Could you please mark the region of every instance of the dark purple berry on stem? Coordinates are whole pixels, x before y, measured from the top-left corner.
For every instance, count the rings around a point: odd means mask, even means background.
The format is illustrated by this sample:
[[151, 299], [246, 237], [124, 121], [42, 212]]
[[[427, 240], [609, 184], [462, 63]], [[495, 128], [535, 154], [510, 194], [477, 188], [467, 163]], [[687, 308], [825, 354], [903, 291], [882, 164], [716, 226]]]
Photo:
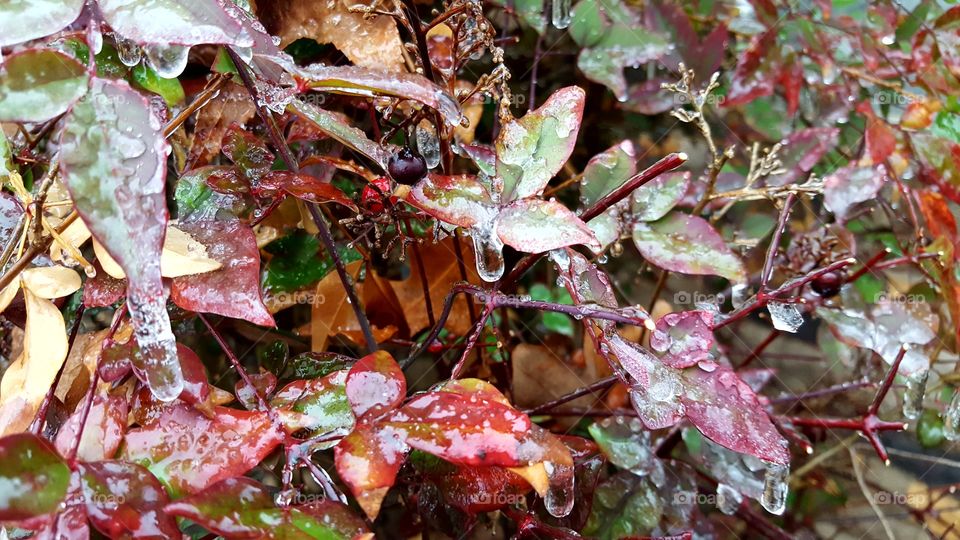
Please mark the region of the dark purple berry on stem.
[[844, 282], [843, 276], [837, 272], [827, 272], [814, 279], [811, 284], [811, 288], [819, 295], [826, 298], [835, 296], [839, 293]]
[[421, 179], [427, 174], [427, 167], [424, 158], [408, 147], [403, 147], [389, 159], [388, 166], [388, 171], [391, 177], [398, 183], [408, 185], [413, 185]]

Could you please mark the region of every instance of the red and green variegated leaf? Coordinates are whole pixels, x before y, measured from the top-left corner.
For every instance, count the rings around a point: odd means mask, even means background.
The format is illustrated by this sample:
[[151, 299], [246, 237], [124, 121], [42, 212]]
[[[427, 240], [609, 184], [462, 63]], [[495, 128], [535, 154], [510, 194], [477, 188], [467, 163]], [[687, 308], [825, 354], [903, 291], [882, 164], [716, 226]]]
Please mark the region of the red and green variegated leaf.
[[527, 465], [530, 460], [523, 453], [520, 443], [530, 430], [531, 423], [527, 416], [500, 402], [487, 400], [480, 395], [442, 391], [422, 394], [415, 397], [381, 422], [386, 431], [394, 433], [409, 446], [432, 454], [454, 463], [479, 466], [484, 465], [519, 466]]
[[249, 373], [248, 378], [252, 384], [248, 384], [247, 380], [242, 378], [238, 380], [235, 386], [235, 395], [238, 401], [248, 410], [264, 410], [260, 404], [257, 396], [269, 396], [277, 386], [277, 379], [275, 375], [261, 368], [261, 373]]
[[125, 395], [108, 395], [97, 394], [88, 412], [85, 416], [85, 407], [80, 406], [60, 429], [55, 440], [55, 446], [62, 455], [70, 455], [77, 436], [78, 427], [83, 424], [83, 434], [76, 455], [79, 460], [94, 461], [112, 458], [119, 447], [127, 427], [128, 400]]
[[540, 107], [521, 118], [509, 121], [502, 126], [496, 141], [496, 170], [502, 181], [502, 201], [507, 202], [539, 194], [568, 159], [574, 147], [582, 118], [585, 96], [584, 89], [572, 86], [560, 89], [550, 96]]
[[456, 379], [445, 382], [438, 386], [435, 390], [439, 391], [473, 395], [492, 402], [497, 402], [507, 406], [511, 406], [511, 404], [503, 394], [493, 385], [481, 379], [469, 378], [464, 379]]
[[121, 455], [123, 459], [143, 465], [167, 486], [172, 495], [197, 492], [222, 479], [242, 475], [262, 461], [283, 439], [283, 431], [266, 412], [253, 412], [217, 407], [213, 409], [213, 418], [208, 418], [190, 406], [175, 404], [164, 409], [154, 421], [145, 426], [127, 433]]
[[179, 538], [180, 531], [174, 518], [164, 512], [163, 508], [170, 500], [161, 483], [146, 469], [138, 465], [122, 461], [100, 461], [78, 464], [86, 513], [91, 523], [102, 533], [111, 538]]
[[272, 171], [259, 180], [256, 186], [257, 192], [270, 191], [280, 191], [288, 195], [310, 202], [320, 203], [329, 202], [334, 202], [356, 210], [356, 206], [351, 199], [338, 188], [328, 182], [324, 182], [313, 176], [301, 173], [294, 173], [290, 171]]
[[625, 339], [615, 331], [603, 337], [603, 343], [633, 380], [629, 390], [631, 401], [641, 420], [648, 429], [661, 429], [672, 426], [683, 418], [683, 406], [677, 397], [681, 390], [680, 371], [665, 365], [651, 353], [639, 345]]
[[0, 121], [11, 122], [42, 122], [58, 116], [67, 111], [69, 107], [86, 93], [88, 88], [89, 76], [84, 66], [76, 60], [60, 52], [48, 49], [29, 49], [9, 56], [3, 62], [0, 74]]
[[354, 427], [355, 419], [346, 391], [347, 370], [338, 370], [326, 376], [311, 380], [301, 380], [293, 381], [278, 392], [271, 400], [271, 407], [291, 410], [306, 415], [308, 423], [302, 427], [311, 431], [311, 435], [334, 434], [346, 434]]
[[663, 174], [634, 191], [632, 199], [632, 212], [635, 219], [642, 221], [656, 221], [665, 216], [684, 196], [690, 184], [691, 175], [689, 171], [684, 172], [673, 172]]
[[227, 220], [188, 221], [178, 224], [179, 228], [207, 247], [207, 255], [223, 265], [219, 269], [204, 273], [178, 277], [173, 280], [171, 288], [171, 300], [182, 308], [195, 312], [212, 313], [245, 320], [264, 326], [275, 326], [275, 322], [263, 303], [260, 285], [260, 254], [252, 228], [235, 218]]
[[614, 308], [619, 306], [608, 275], [600, 270], [579, 253], [568, 248], [552, 257], [561, 276], [564, 286], [570, 294], [575, 304], [597, 304], [602, 306]]
[[77, 19], [84, 5], [84, 0], [23, 0], [16, 2], [6, 2], [0, 3], [0, 46], [7, 46], [44, 37], [62, 29]]
[[496, 232], [502, 242], [522, 252], [539, 253], [573, 245], [582, 244], [599, 248], [599, 243], [590, 228], [572, 212], [559, 202], [529, 198], [516, 201], [502, 208], [496, 220]]
[[444, 503], [472, 514], [494, 511], [519, 501], [532, 490], [530, 484], [519, 475], [503, 467], [490, 466], [486, 467], [472, 467], [455, 465], [423, 452], [416, 451], [411, 454], [410, 461], [423, 476], [426, 482], [436, 485]]
[[637, 158], [634, 144], [629, 140], [625, 140], [590, 159], [583, 171], [581, 185], [581, 202], [584, 207], [589, 207], [605, 196], [621, 186], [637, 172]]
[[0, 485], [2, 485], [2, 497], [0, 497], [0, 521], [21, 520], [56, 511], [66, 495], [71, 473], [67, 465], [50, 444], [35, 435], [25, 433], [11, 435], [0, 439]]
[[376, 425], [361, 425], [341, 440], [334, 450], [335, 464], [338, 474], [369, 518], [375, 520], [385, 496], [394, 483], [397, 475], [409, 449], [393, 429], [383, 429]]
[[779, 154], [782, 164], [783, 173], [770, 176], [767, 181], [769, 185], [779, 186], [793, 183], [811, 171], [814, 167], [837, 143], [840, 131], [838, 128], [808, 128], [794, 132], [782, 141], [783, 146]]
[[651, 348], [661, 354], [661, 360], [668, 365], [675, 368], [684, 368], [694, 365], [701, 360], [707, 359], [710, 350], [714, 342], [714, 338], [712, 330], [713, 316], [709, 311], [686, 311], [688, 312], [672, 313], [663, 316], [657, 321], [655, 331], [651, 334], [650, 343]]
[[345, 393], [356, 417], [360, 418], [370, 411], [377, 412], [391, 410], [398, 406], [405, 397], [407, 388], [403, 371], [390, 354], [384, 351], [377, 351], [358, 360], [350, 369], [345, 382]]
[[351, 512], [347, 506], [333, 501], [323, 501], [294, 506], [277, 506], [276, 497], [261, 484], [249, 478], [231, 478], [217, 483], [202, 492], [185, 498], [167, 505], [166, 510], [170, 515], [186, 518], [225, 538], [260, 538], [270, 540], [305, 540], [309, 539], [348, 540], [369, 532], [362, 520]]
[[367, 157], [379, 166], [385, 172], [391, 154], [382, 147], [369, 139], [361, 130], [348, 124], [345, 119], [335, 114], [317, 107], [303, 100], [293, 100], [288, 107], [288, 111], [296, 114], [327, 135], [349, 148]]
[[[222, 140], [222, 151], [238, 169], [246, 179], [253, 181], [259, 179], [270, 171], [275, 160], [275, 156], [261, 139], [255, 135], [246, 131], [239, 124], [234, 124], [225, 133]], [[208, 185], [212, 179], [207, 179]]]
[[355, 66], [328, 66], [316, 64], [298, 70], [297, 75], [304, 80], [309, 88], [338, 93], [368, 97], [372, 94], [413, 100], [421, 103], [439, 112], [449, 125], [458, 126], [461, 121], [461, 113], [459, 103], [447, 92], [421, 75], [378, 70]]
[[405, 197], [405, 201], [439, 220], [455, 225], [468, 228], [488, 222], [496, 216], [497, 210], [486, 187], [473, 175], [446, 176], [430, 174], [409, 190]]
[[95, 79], [90, 93], [75, 105], [65, 120], [60, 142], [60, 155], [63, 178], [78, 211], [89, 229], [123, 269], [128, 281], [128, 302], [136, 340], [145, 359], [147, 382], [156, 396], [164, 400], [173, 400], [182, 391], [183, 381], [166, 306], [160, 268], [160, 258], [168, 217], [164, 192], [167, 149], [159, 121], [152, 112], [148, 102], [124, 83]]
[[881, 165], [873, 167], [850, 165], [838, 170], [824, 179], [824, 203], [842, 223], [855, 205], [873, 199], [882, 187], [887, 178], [885, 166]]
[[704, 362], [682, 372], [683, 390], [680, 399], [684, 406], [686, 417], [707, 437], [726, 448], [780, 464], [789, 464], [790, 456], [786, 439], [778, 432], [752, 389], [729, 368], [712, 362]]
[[227, 13], [216, 0], [194, 0], [190, 2], [182, 2], [171, 0], [98, 0], [99, 11], [115, 32], [142, 45], [154, 45], [162, 47], [173, 45], [221, 44], [239, 47], [248, 47], [254, 44], [252, 38], [243, 31], [242, 26]]
[[651, 263], [663, 269], [687, 274], [702, 275], [716, 275], [724, 277], [732, 281], [739, 282], [745, 280], [745, 271], [742, 261], [727, 246], [723, 239], [706, 220], [699, 217], [677, 212], [672, 212], [660, 220], [648, 223], [638, 222], [633, 227], [633, 239], [641, 254]]

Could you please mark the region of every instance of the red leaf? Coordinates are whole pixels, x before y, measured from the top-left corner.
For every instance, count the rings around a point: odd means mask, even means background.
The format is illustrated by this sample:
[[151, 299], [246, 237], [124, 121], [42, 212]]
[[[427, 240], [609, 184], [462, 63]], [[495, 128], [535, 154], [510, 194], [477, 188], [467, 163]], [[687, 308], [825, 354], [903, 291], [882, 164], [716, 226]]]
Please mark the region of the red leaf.
[[105, 272], [102, 268], [98, 260], [93, 263], [96, 271], [96, 275], [86, 280], [83, 290], [83, 303], [86, 308], [105, 307], [113, 304], [123, 297], [126, 291], [126, 280], [122, 280], [114, 278]]
[[876, 117], [868, 119], [865, 136], [865, 154], [870, 157], [873, 164], [882, 164], [895, 151], [897, 142], [895, 131], [883, 120]]
[[394, 482], [408, 450], [394, 430], [380, 428], [374, 425], [359, 425], [357, 429], [341, 440], [334, 450], [335, 465], [339, 475], [366, 514], [371, 519], [375, 519], [385, 496]]
[[828, 209], [833, 212], [839, 221], [844, 221], [849, 211], [857, 204], [872, 200], [880, 190], [887, 178], [884, 166], [880, 165], [873, 167], [862, 167], [852, 164], [835, 171], [824, 179], [824, 202]]
[[917, 198], [921, 210], [932, 238], [943, 236], [948, 239], [954, 247], [954, 257], [960, 257], [960, 250], [957, 249], [960, 238], [958, 234], [956, 219], [950, 209], [946, 200], [941, 194], [927, 190], [917, 192]]
[[589, 227], [572, 212], [559, 202], [528, 198], [513, 202], [502, 209], [496, 220], [496, 231], [502, 242], [520, 251], [531, 253], [540, 253], [563, 247], [579, 244], [599, 247], [598, 242]]
[[407, 202], [430, 215], [445, 222], [468, 228], [478, 224], [489, 222], [495, 216], [497, 211], [490, 195], [485, 186], [472, 175], [445, 176], [430, 174], [412, 187], [405, 197]]
[[111, 458], [120, 446], [127, 425], [128, 401], [125, 395], [96, 394], [84, 424], [84, 401], [78, 406], [77, 410], [60, 429], [55, 440], [55, 445], [60, 455], [69, 456], [75, 443], [78, 427], [83, 423], [84, 428], [76, 458], [85, 461], [96, 461]]
[[121, 461], [102, 461], [78, 464], [78, 471], [81, 475], [84, 502], [88, 518], [100, 532], [112, 538], [179, 538], [181, 534], [175, 520], [162, 509], [169, 501], [169, 497], [158, 480], [146, 469], [138, 465]]
[[251, 228], [235, 218], [228, 220], [211, 220], [183, 222], [179, 224], [179, 228], [207, 247], [208, 255], [222, 264], [221, 268], [207, 273], [178, 277], [173, 280], [171, 288], [171, 300], [184, 309], [198, 312], [213, 313], [229, 317], [244, 319], [263, 326], [276, 326], [275, 322], [263, 303], [260, 285], [260, 256], [255, 237]]
[[313, 176], [301, 173], [294, 173], [290, 171], [272, 171], [259, 180], [255, 188], [255, 192], [281, 191], [287, 194], [306, 201], [318, 203], [329, 202], [335, 202], [351, 208], [356, 209], [354, 202], [340, 190], [331, 184]]
[[840, 130], [836, 128], [808, 128], [794, 132], [782, 141], [783, 145], [780, 156], [785, 173], [773, 176], [768, 180], [768, 184], [778, 186], [792, 183], [813, 169], [823, 156], [836, 145]]
[[771, 95], [774, 91], [776, 75], [770, 72], [773, 63], [771, 57], [778, 49], [776, 45], [776, 31], [767, 31], [752, 38], [750, 44], [739, 60], [731, 79], [729, 91], [723, 102], [724, 106], [733, 106], [748, 103], [761, 96]]
[[176, 404], [166, 408], [155, 422], [127, 433], [122, 454], [123, 458], [143, 465], [168, 487], [172, 494], [195, 493], [222, 479], [242, 475], [262, 461], [283, 439], [282, 431], [268, 413], [241, 411], [215, 406], [213, 418], [208, 418], [187, 405]]
[[378, 351], [360, 359], [349, 371], [346, 382], [346, 394], [357, 418], [361, 418], [368, 412], [375, 409], [375, 412], [392, 410], [400, 404], [406, 395], [406, 381], [402, 370], [390, 354], [383, 351]]
[[661, 360], [669, 366], [680, 369], [694, 365], [701, 360], [708, 358], [708, 353], [714, 342], [714, 337], [712, 332], [713, 316], [709, 311], [688, 311], [679, 313], [672, 313], [665, 315], [657, 321], [655, 331], [651, 334], [650, 345], [656, 352], [663, 353]]

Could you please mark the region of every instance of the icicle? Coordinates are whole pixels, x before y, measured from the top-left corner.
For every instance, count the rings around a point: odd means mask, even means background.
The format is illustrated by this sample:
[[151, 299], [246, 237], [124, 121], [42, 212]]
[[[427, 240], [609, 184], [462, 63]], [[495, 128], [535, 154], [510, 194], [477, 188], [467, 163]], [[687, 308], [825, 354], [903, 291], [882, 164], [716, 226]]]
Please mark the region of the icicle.
[[749, 286], [745, 283], [738, 283], [740, 284], [733, 285], [731, 291], [731, 301], [733, 309], [737, 309], [744, 305], [750, 295]]
[[87, 30], [87, 43], [90, 50], [95, 56], [102, 51], [103, 39], [99, 19], [94, 15], [90, 20], [90, 23]]
[[551, 515], [558, 518], [567, 516], [572, 510], [575, 502], [574, 489], [574, 471], [572, 466], [561, 465], [545, 460], [544, 467], [548, 476], [551, 480], [544, 498], [544, 506]]
[[722, 512], [727, 515], [734, 515], [742, 502], [743, 498], [742, 494], [735, 488], [722, 482], [718, 484], [716, 494], [716, 507]]
[[189, 47], [172, 45], [166, 46], [149, 45], [145, 49], [146, 59], [151, 68], [153, 68], [160, 77], [170, 79], [178, 77], [183, 71], [187, 64], [189, 53]]
[[496, 232], [492, 221], [481, 227], [475, 227], [471, 230], [474, 246], [477, 270], [480, 277], [486, 282], [494, 282], [500, 279], [504, 272], [504, 259], [502, 254], [503, 244]]
[[415, 136], [417, 148], [419, 152], [423, 157], [429, 169], [434, 169], [439, 165], [441, 157], [440, 143], [435, 130], [429, 122], [421, 122], [416, 128]]
[[123, 64], [129, 67], [135, 66], [142, 60], [142, 50], [137, 43], [117, 35], [116, 38], [116, 45], [119, 58]]
[[560, 29], [565, 29], [571, 24], [571, 8], [572, 0], [552, 0], [552, 23], [555, 28]]
[[956, 441], [960, 440], [960, 389], [955, 389], [952, 399], [944, 415], [944, 434], [947, 439], [951, 441]]
[[184, 383], [175, 338], [172, 332], [164, 298], [149, 297], [143, 302], [135, 301], [140, 294], [129, 294], [128, 298], [130, 315], [134, 328], [134, 334], [149, 388], [155, 397], [162, 401], [171, 401], [177, 398], [183, 390]]
[[912, 420], [918, 418], [922, 411], [923, 405], [923, 400], [930, 370], [924, 369], [913, 373], [906, 377], [906, 388], [903, 400], [903, 416]]
[[760, 501], [764, 509], [773, 514], [778, 515], [782, 515], [785, 509], [788, 490], [787, 480], [789, 473], [789, 466], [781, 464], [767, 462], [765, 471], [763, 492]]
[[770, 301], [767, 306], [769, 312], [771, 316], [771, 320], [775, 329], [792, 333], [796, 333], [803, 323], [803, 317], [795, 305], [793, 304]]

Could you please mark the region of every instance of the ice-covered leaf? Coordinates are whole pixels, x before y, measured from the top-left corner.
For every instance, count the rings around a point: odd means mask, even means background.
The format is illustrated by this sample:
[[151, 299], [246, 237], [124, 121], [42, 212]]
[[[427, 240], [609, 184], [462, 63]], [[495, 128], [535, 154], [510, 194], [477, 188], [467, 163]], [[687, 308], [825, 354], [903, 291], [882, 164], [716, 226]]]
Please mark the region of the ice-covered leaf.
[[23, 351], [18, 358], [7, 367], [0, 382], [0, 434], [9, 434], [24, 431], [29, 426], [55, 380], [68, 352], [68, 343], [64, 320], [56, 306], [49, 300], [38, 297], [28, 289], [23, 289], [27, 319], [23, 341]]
[[344, 505], [333, 501], [322, 501], [292, 506], [278, 506], [276, 496], [263, 485], [249, 478], [230, 478], [214, 484], [202, 492], [189, 496], [167, 505], [165, 509], [169, 515], [188, 519], [225, 538], [260, 538], [268, 540], [304, 540], [308, 539], [345, 540], [356, 538], [368, 532], [366, 525]]
[[434, 217], [448, 223], [468, 228], [492, 220], [496, 214], [497, 210], [486, 187], [475, 176], [469, 175], [446, 176], [429, 174], [409, 190], [405, 198], [407, 202]]
[[887, 178], [885, 167], [881, 165], [873, 167], [866, 166], [849, 165], [838, 170], [824, 179], [824, 201], [828, 209], [834, 213], [838, 220], [843, 221], [849, 212], [856, 204], [873, 199], [882, 187]]
[[634, 218], [641, 221], [655, 221], [664, 217], [684, 196], [690, 184], [691, 172], [674, 172], [663, 174], [635, 190], [632, 197], [632, 210]]
[[709, 80], [712, 74], [719, 69], [724, 58], [724, 54], [728, 49], [729, 34], [726, 25], [722, 23], [715, 26], [710, 33], [701, 40], [693, 26], [682, 5], [664, 2], [650, 5], [659, 20], [658, 29], [671, 35], [673, 45], [671, 51], [660, 59], [661, 63], [674, 73], [679, 73], [679, 65], [682, 61], [686, 68], [695, 71], [696, 79], [702, 81]]
[[175, 404], [165, 408], [155, 421], [127, 433], [121, 455], [122, 459], [143, 465], [161, 481], [175, 495], [197, 492], [222, 479], [242, 475], [262, 461], [283, 439], [283, 432], [268, 413], [242, 411], [215, 406], [211, 419], [187, 405]]
[[367, 97], [371, 95], [379, 95], [417, 101], [439, 112], [450, 126], [459, 126], [461, 121], [461, 113], [459, 103], [447, 92], [423, 76], [416, 74], [391, 72], [356, 66], [327, 66], [316, 64], [299, 70], [296, 74], [305, 81], [307, 87], [324, 91]]
[[502, 201], [507, 202], [539, 194], [568, 159], [574, 147], [582, 118], [585, 96], [584, 90], [571, 85], [556, 91], [538, 108], [527, 113], [524, 117], [507, 122], [502, 127], [496, 141], [497, 171], [502, 180]]
[[633, 239], [641, 254], [654, 265], [667, 270], [688, 274], [703, 275], [718, 275], [739, 283], [745, 279], [745, 270], [742, 262], [726, 245], [723, 239], [706, 220], [699, 217], [677, 212], [673, 212], [661, 219], [652, 223], [637, 222], [633, 229]]
[[347, 370], [338, 370], [325, 376], [310, 380], [297, 380], [290, 383], [274, 395], [270, 402], [272, 407], [290, 410], [305, 414], [310, 422], [303, 427], [311, 431], [312, 435], [348, 433], [356, 421], [345, 390]]
[[112, 458], [119, 447], [126, 429], [127, 420], [128, 400], [125, 395], [96, 394], [88, 415], [84, 415], [85, 407], [80, 407], [71, 415], [60, 429], [55, 440], [56, 449], [63, 455], [69, 455], [75, 443], [79, 427], [83, 421], [83, 433], [77, 452], [77, 458], [86, 461], [95, 461]]
[[885, 121], [881, 118], [874, 116], [870, 116], [867, 121], [867, 125], [864, 137], [864, 142], [865, 146], [864, 155], [869, 158], [873, 164], [883, 164], [888, 157], [896, 150], [897, 139], [895, 130]]
[[753, 390], [728, 367], [709, 362], [704, 362], [696, 366], [683, 371], [683, 393], [680, 397], [685, 409], [685, 415], [701, 432], [715, 442], [734, 451], [752, 455], [761, 459], [780, 464], [789, 464], [790, 456], [786, 439], [777, 431]]
[[581, 202], [584, 207], [589, 207], [606, 195], [622, 185], [637, 172], [637, 161], [636, 150], [633, 143], [629, 140], [625, 140], [591, 158], [584, 169], [581, 184]]
[[229, 16], [217, 0], [196, 0], [189, 2], [179, 2], [172, 0], [98, 0], [99, 11], [109, 24], [111, 28], [125, 38], [143, 45], [154, 45], [162, 47], [170, 45], [186, 46], [204, 44], [220, 44], [247, 48], [253, 44], [252, 39], [238, 22]]
[[0, 499], [0, 520], [7, 521], [25, 519], [56, 511], [66, 495], [70, 479], [70, 470], [65, 462], [47, 442], [34, 435], [23, 433], [0, 438], [0, 484], [2, 492]]
[[14, 45], [26, 41], [44, 37], [62, 29], [77, 19], [84, 5], [84, 0], [21, 0], [3, 2], [0, 6], [0, 46]]
[[502, 242], [520, 251], [531, 253], [538, 253], [578, 244], [598, 246], [598, 242], [589, 227], [572, 212], [559, 202], [529, 198], [516, 201], [502, 208], [496, 220], [496, 232]]
[[398, 406], [406, 395], [406, 381], [402, 370], [390, 354], [384, 351], [378, 351], [359, 359], [349, 371], [345, 383], [345, 392], [355, 415], [359, 418], [371, 411], [377, 412], [390, 410]]
[[350, 125], [342, 118], [328, 111], [319, 108], [303, 100], [294, 100], [288, 107], [290, 111], [300, 116], [325, 134], [351, 149], [372, 160], [385, 172], [391, 155], [384, 148], [372, 141], [359, 129]]
[[551, 258], [555, 263], [560, 274], [563, 285], [569, 292], [575, 304], [595, 304], [615, 308], [618, 304], [609, 276], [587, 260], [582, 254], [568, 248], [551, 253]]
[[275, 326], [275, 322], [263, 303], [260, 287], [260, 255], [252, 229], [237, 219], [180, 222], [179, 227], [206, 247], [208, 256], [222, 265], [219, 269], [205, 273], [179, 277], [174, 279], [171, 286], [171, 300], [182, 308], [195, 312], [214, 313], [225, 316], [242, 319], [264, 326]]
[[795, 304], [771, 301], [766, 305], [771, 318], [771, 321], [775, 329], [792, 333], [796, 333], [803, 322], [803, 317], [799, 310]]
[[9, 56], [4, 60], [0, 74], [0, 121], [11, 122], [43, 122], [64, 113], [72, 104], [86, 93], [89, 77], [83, 65], [76, 60], [60, 52], [48, 49], [29, 49]]
[[392, 430], [386, 430], [374, 425], [362, 425], [340, 441], [335, 448], [335, 465], [338, 474], [367, 516], [371, 519], [375, 519], [379, 512], [383, 500], [392, 485], [406, 457], [408, 449]]
[[617, 333], [612, 332], [604, 338], [602, 346], [615, 356], [620, 365], [630, 375], [634, 383], [629, 387], [631, 401], [641, 420], [648, 429], [660, 429], [672, 426], [682, 419], [684, 410], [679, 398], [682, 388], [679, 370], [666, 365], [641, 346], [625, 339]]
[[313, 176], [306, 174], [287, 171], [273, 171], [261, 178], [254, 190], [260, 194], [271, 191], [280, 192], [306, 201], [318, 203], [333, 202], [356, 209], [352, 200], [330, 182], [324, 182]]
[[160, 267], [160, 255], [166, 230], [167, 214], [164, 192], [167, 148], [159, 121], [152, 112], [147, 101], [124, 83], [94, 79], [91, 93], [75, 105], [66, 119], [61, 138], [61, 166], [64, 181], [84, 222], [122, 267], [128, 279], [128, 301], [137, 341], [146, 358], [150, 388], [159, 399], [172, 400], [181, 392], [183, 383], [176, 355], [175, 342], [166, 310]]
[[671, 473], [661, 478], [639, 476], [629, 471], [621, 471], [602, 481], [596, 488], [592, 510], [583, 531], [584, 535], [601, 540], [617, 540], [623, 538], [659, 538], [665, 540], [688, 540], [693, 537], [689, 534], [692, 518], [691, 513], [696, 506], [697, 488], [693, 469], [681, 463], [670, 462]]
[[146, 469], [138, 465], [122, 461], [101, 461], [77, 464], [81, 480], [84, 506], [89, 520], [100, 532], [112, 538], [176, 538], [181, 534], [174, 518], [163, 510], [170, 499], [158, 480]]
[[783, 147], [778, 154], [783, 165], [784, 173], [773, 175], [767, 180], [770, 185], [787, 185], [795, 182], [811, 171], [824, 155], [832, 149], [837, 143], [840, 130], [836, 128], [806, 128], [794, 132], [782, 141]]
[[419, 473], [423, 474], [427, 483], [436, 485], [439, 489], [438, 495], [444, 503], [472, 514], [494, 511], [508, 505], [510, 501], [515, 501], [532, 490], [530, 484], [515, 472], [503, 467], [476, 467], [458, 466], [422, 452], [413, 451], [409, 460]]
[[663, 465], [656, 456], [655, 450], [652, 444], [650, 434], [637, 419], [620, 416], [605, 419], [589, 426], [588, 431], [610, 463], [622, 469], [629, 470], [638, 475], [646, 475], [659, 476], [664, 474]]
[[657, 321], [656, 328], [650, 338], [650, 347], [662, 355], [662, 361], [675, 368], [684, 368], [694, 365], [698, 362], [707, 358], [714, 341], [712, 329], [713, 321], [713, 315], [706, 311], [689, 311], [683, 312], [666, 314]]
[[660, 34], [643, 28], [638, 14], [626, 3], [619, 0], [611, 2], [602, 2], [598, 0], [582, 0], [574, 7], [569, 33], [581, 48], [578, 58], [578, 67], [590, 79], [611, 89], [620, 101], [627, 100], [627, 85], [623, 70], [628, 67], [635, 67], [660, 57], [669, 50], [667, 40]]

